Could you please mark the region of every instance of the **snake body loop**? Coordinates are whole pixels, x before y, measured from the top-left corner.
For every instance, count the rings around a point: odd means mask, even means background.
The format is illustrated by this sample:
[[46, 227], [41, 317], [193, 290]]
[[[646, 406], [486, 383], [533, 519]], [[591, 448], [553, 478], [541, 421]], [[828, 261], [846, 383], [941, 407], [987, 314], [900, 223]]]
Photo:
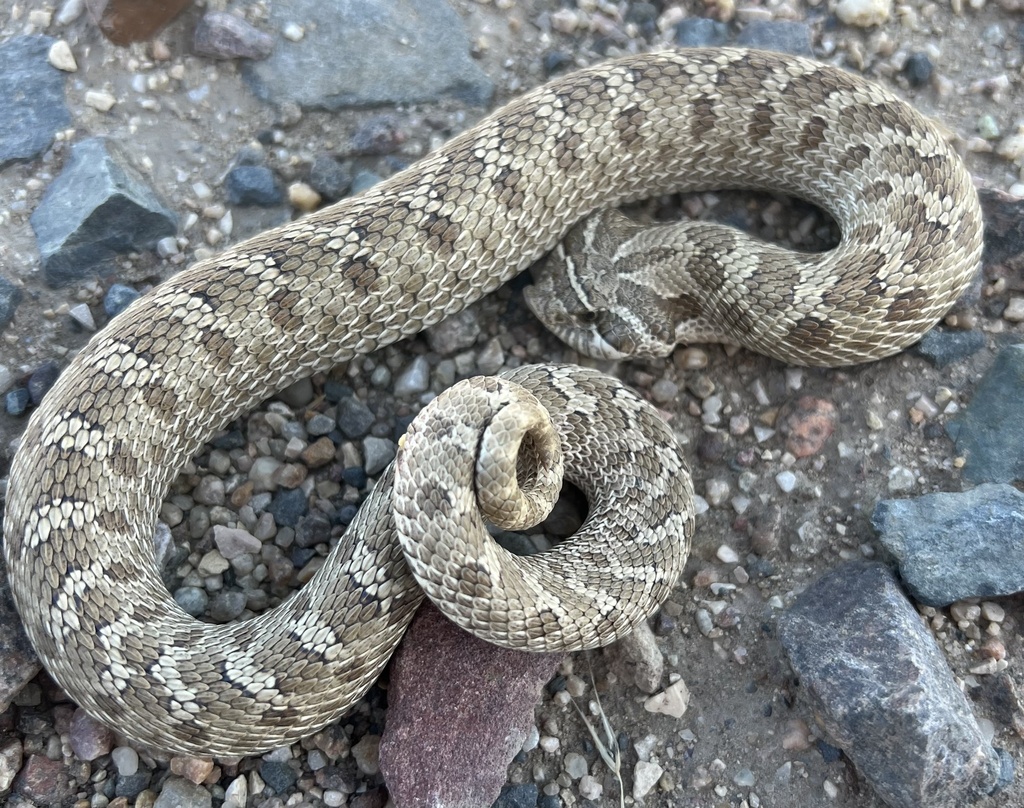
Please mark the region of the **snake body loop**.
[[[776, 251], [733, 274], [727, 248], [700, 242], [726, 273], [718, 285], [723, 295], [754, 300], [737, 319], [771, 345], [782, 332], [794, 349], [787, 361], [851, 361], [884, 355], [918, 337], [967, 285], [980, 257], [981, 216], [970, 176], [935, 128], [894, 95], [840, 70], [793, 57], [741, 50], [662, 52], [618, 60], [557, 79], [508, 104], [415, 165], [359, 196], [254, 237], [171, 278], [118, 316], [76, 356], [32, 417], [12, 466], [4, 520], [5, 552], [13, 594], [30, 639], [53, 678], [87, 711], [140, 742], [182, 753], [236, 755], [262, 750], [308, 735], [343, 712], [377, 676], [420, 598], [391, 530], [391, 471], [384, 475], [325, 571], [281, 607], [250, 621], [218, 627], [187, 617], [169, 596], [154, 565], [151, 538], [162, 499], [179, 470], [216, 431], [272, 393], [300, 378], [417, 333], [492, 291], [552, 249], [573, 224], [600, 208], [674, 190], [749, 187], [806, 196], [832, 210], [844, 232], [839, 265], [821, 261], [798, 270], [796, 286], [780, 290], [763, 269], [786, 258]], [[494, 609], [480, 601], [499, 582], [489, 560], [478, 572], [479, 591], [463, 591], [448, 613], [494, 638], [509, 629], [516, 642], [531, 647], [544, 626], [579, 626], [581, 613], [613, 634], [578, 638], [580, 645], [609, 640], [665, 595], [672, 569], [657, 571], [659, 534], [643, 526], [668, 526], [670, 479], [683, 468], [661, 461], [636, 464], [631, 486], [618, 490], [611, 508], [641, 520], [640, 532], [617, 521], [608, 539], [632, 542], [631, 555], [603, 576], [583, 566], [604, 551], [572, 542], [576, 562], [563, 565], [564, 585], [546, 595], [523, 577]], [[569, 447], [584, 468], [643, 440], [651, 418], [628, 405], [602, 427], [609, 445]], [[588, 386], [613, 399], [618, 388], [550, 368], [554, 403], [577, 390], [568, 412], [591, 410]], [[421, 560], [428, 587], [437, 585], [435, 560]], [[415, 526], [424, 504], [400, 516]], [[677, 524], [685, 532], [689, 516], [685, 506]]]

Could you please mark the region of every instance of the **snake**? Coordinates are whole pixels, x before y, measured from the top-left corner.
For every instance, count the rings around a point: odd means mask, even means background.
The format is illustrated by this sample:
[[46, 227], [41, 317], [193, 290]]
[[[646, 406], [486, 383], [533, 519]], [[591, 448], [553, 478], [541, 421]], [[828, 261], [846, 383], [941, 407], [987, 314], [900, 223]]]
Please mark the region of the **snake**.
[[[940, 129], [891, 92], [861, 77], [805, 58], [743, 49], [695, 49], [632, 55], [560, 76], [508, 103], [421, 160], [365, 192], [250, 238], [169, 278], [119, 314], [76, 355], [33, 414], [12, 463], [4, 519], [4, 552], [14, 599], [35, 652], [55, 681], [87, 712], [135, 742], [173, 752], [227, 757], [255, 753], [307, 736], [344, 714], [379, 675], [425, 591], [457, 623], [507, 646], [537, 651], [601, 646], [629, 632], [668, 596], [685, 562], [694, 520], [693, 492], [671, 430], [645, 400], [595, 371], [557, 365], [529, 366], [502, 378], [465, 381], [425, 407], [426, 425], [416, 423], [320, 572], [288, 601], [251, 619], [216, 626], [186, 615], [171, 598], [156, 569], [152, 539], [160, 504], [177, 472], [220, 429], [290, 383], [423, 331], [481, 298], [542, 259], [527, 303], [570, 346], [602, 357], [665, 356], [680, 339], [740, 344], [789, 364], [838, 365], [881, 359], [915, 342], [958, 299], [980, 264], [982, 220], [972, 178]], [[764, 243], [721, 224], [693, 222], [642, 231], [606, 210], [667, 192], [758, 189], [807, 199], [832, 215], [842, 233], [837, 247], [822, 253], [803, 253]], [[590, 508], [581, 531], [549, 552], [520, 559], [475, 542], [491, 519], [520, 525], [552, 487], [552, 472], [579, 484]]]

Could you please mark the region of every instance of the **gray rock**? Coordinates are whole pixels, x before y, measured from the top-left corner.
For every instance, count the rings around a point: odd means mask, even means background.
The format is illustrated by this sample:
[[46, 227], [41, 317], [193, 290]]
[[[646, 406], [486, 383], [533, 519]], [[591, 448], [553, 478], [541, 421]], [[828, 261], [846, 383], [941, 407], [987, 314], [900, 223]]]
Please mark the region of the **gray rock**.
[[[418, 611], [394, 659], [388, 693], [388, 720], [380, 748], [380, 768], [394, 803], [405, 808], [425, 808], [442, 804], [451, 808], [478, 808], [492, 804], [507, 781], [507, 765], [522, 746], [534, 722], [534, 706], [545, 683], [550, 679], [562, 655], [524, 653], [500, 648], [463, 632], [428, 603]], [[512, 801], [503, 795], [498, 805], [537, 805], [537, 786], [528, 784], [529, 796], [523, 801]]]
[[426, 338], [431, 350], [442, 355], [448, 355], [472, 347], [481, 333], [481, 327], [476, 308], [470, 307], [448, 317], [444, 320], [426, 331]]
[[209, 11], [200, 18], [195, 29], [192, 49], [198, 54], [213, 58], [226, 60], [239, 58], [262, 59], [270, 55], [274, 47], [274, 38], [256, 28], [240, 17], [230, 13], [221, 11]]
[[265, 760], [260, 765], [260, 775], [267, 785], [277, 793], [282, 795], [295, 784], [298, 778], [297, 772], [284, 761]]
[[104, 309], [109, 317], [113, 317], [117, 315], [136, 299], [141, 296], [139, 292], [133, 288], [126, 285], [116, 283], [111, 285], [103, 301]]
[[44, 396], [56, 381], [60, 373], [60, 367], [56, 361], [48, 360], [34, 370], [28, 380], [28, 390], [33, 404], [38, 405], [42, 400]]
[[376, 419], [372, 411], [362, 402], [356, 398], [349, 396], [339, 400], [336, 413], [336, 419], [339, 429], [346, 438], [357, 439], [367, 435]]
[[688, 18], [677, 23], [675, 33], [675, 44], [680, 47], [719, 47], [727, 44], [730, 38], [730, 32], [727, 24], [706, 18]]
[[780, 639], [801, 682], [813, 702], [815, 718], [887, 804], [895, 808], [960, 808], [993, 791], [999, 783], [1002, 763], [998, 754], [986, 741], [937, 644], [885, 565], [874, 563], [853, 563], [838, 568], [812, 584], [780, 618]]
[[114, 733], [108, 728], [91, 717], [79, 707], [74, 713], [70, 724], [69, 737], [71, 748], [78, 759], [85, 761], [92, 761], [110, 752], [113, 747]]
[[415, 357], [395, 381], [393, 393], [397, 396], [406, 396], [421, 393], [427, 390], [429, 386], [430, 367], [425, 357], [421, 355]]
[[1024, 590], [1024, 558], [1021, 553], [1021, 538], [1024, 534], [1024, 495], [1012, 486], [1004, 484], [984, 484], [964, 493], [936, 493], [909, 499], [883, 500], [874, 508], [873, 523], [883, 545], [898, 559], [901, 576], [914, 598], [924, 604], [939, 607], [967, 597], [989, 597], [1012, 594]]
[[929, 361], [936, 367], [941, 368], [953, 363], [967, 358], [983, 348], [986, 343], [985, 333], [977, 330], [964, 331], [941, 328], [932, 328], [914, 348], [915, 352]]
[[511, 784], [504, 787], [497, 798], [490, 808], [535, 808], [538, 804], [539, 790], [537, 785], [532, 783], [524, 784]]
[[212, 804], [212, 798], [209, 790], [203, 786], [195, 784], [180, 776], [171, 776], [164, 783], [159, 795], [153, 804], [153, 808], [209, 808]]
[[214, 622], [224, 623], [237, 619], [245, 609], [247, 601], [246, 594], [238, 590], [228, 590], [217, 593], [210, 602], [209, 615]]
[[8, 415], [15, 416], [23, 415], [27, 410], [31, 402], [31, 395], [26, 387], [19, 387], [9, 391], [5, 395], [5, 410]]
[[21, 302], [23, 294], [20, 288], [4, 278], [0, 277], [0, 331], [10, 323], [13, 318], [17, 308]]
[[345, 196], [352, 184], [352, 175], [351, 166], [339, 161], [329, 154], [318, 154], [314, 159], [310, 168], [309, 183], [323, 198], [329, 201], [337, 201]]
[[70, 126], [72, 121], [64, 99], [64, 75], [48, 63], [48, 52], [55, 39], [45, 36], [15, 36], [0, 44], [0, 109], [4, 110], [0, 118], [0, 169], [11, 162], [31, 159], [45, 152], [53, 142], [55, 133]]
[[47, 283], [57, 286], [82, 280], [108, 268], [116, 254], [153, 247], [160, 238], [176, 234], [176, 220], [127, 160], [116, 144], [100, 138], [90, 138], [74, 145], [70, 159], [59, 176], [51, 183], [30, 220], [38, 241]]
[[304, 107], [334, 110], [344, 107], [421, 103], [449, 95], [481, 106], [490, 102], [494, 85], [469, 54], [470, 42], [460, 17], [445, 0], [393, 0], [389, 2], [325, 3], [320, 0], [294, 0], [286, 4], [273, 4], [268, 22], [279, 29], [288, 23], [301, 22], [306, 32], [299, 42], [282, 42], [267, 60], [244, 65], [243, 74], [258, 97], [276, 105], [290, 100]]
[[253, 165], [237, 165], [229, 171], [225, 179], [225, 187], [228, 200], [232, 205], [270, 207], [280, 204], [283, 200], [283, 194], [272, 171], [265, 166]]
[[364, 468], [367, 475], [373, 476], [380, 472], [394, 459], [396, 452], [396, 445], [392, 440], [369, 436], [363, 440], [364, 454]]
[[748, 23], [737, 36], [736, 45], [757, 48], [803, 56], [813, 56], [810, 28], [802, 22], [790, 21], [770, 21], [761, 20]]
[[967, 462], [963, 472], [963, 477], [971, 483], [1024, 481], [1024, 408], [1020, 405], [1024, 397], [1024, 342], [1003, 349], [978, 386], [969, 405], [960, 417], [947, 426], [950, 436], [955, 440], [957, 453], [965, 455]]
[[308, 511], [308, 504], [306, 495], [300, 488], [278, 491], [274, 496], [267, 510], [273, 517], [278, 526], [294, 527], [302, 516]]
[[194, 617], [199, 617], [205, 613], [209, 604], [209, 600], [205, 590], [198, 587], [188, 586], [184, 586], [176, 590], [173, 595], [174, 599], [183, 610], [188, 614]]

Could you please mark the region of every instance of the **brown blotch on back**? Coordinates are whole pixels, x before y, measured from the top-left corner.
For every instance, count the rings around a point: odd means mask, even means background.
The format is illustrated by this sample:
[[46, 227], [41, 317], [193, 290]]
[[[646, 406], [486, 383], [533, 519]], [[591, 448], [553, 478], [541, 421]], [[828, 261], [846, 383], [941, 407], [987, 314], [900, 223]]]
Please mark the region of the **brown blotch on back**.
[[704, 311], [698, 298], [689, 294], [683, 294], [676, 297], [668, 299], [665, 302], [670, 311], [670, 321], [696, 320], [703, 315]]
[[834, 327], [826, 321], [810, 317], [805, 317], [795, 323], [789, 332], [792, 341], [807, 346], [820, 348], [827, 347], [833, 339], [834, 333]]
[[799, 153], [804, 154], [811, 151], [815, 151], [826, 139], [825, 134], [828, 125], [824, 119], [818, 115], [812, 115], [805, 123], [798, 139], [798, 149]]
[[861, 167], [865, 161], [869, 159], [871, 155], [871, 149], [867, 144], [860, 143], [852, 146], [838, 157], [836, 164], [838, 170], [844, 172], [851, 172]]
[[713, 108], [713, 100], [704, 93], [694, 98], [690, 124], [690, 134], [696, 142], [703, 142], [707, 134], [716, 128], [716, 118]]
[[266, 310], [274, 324], [280, 328], [288, 328], [294, 321], [292, 309], [299, 299], [299, 295], [285, 287], [276, 290], [267, 300]]
[[774, 110], [770, 101], [760, 100], [753, 105], [750, 122], [747, 128], [747, 135], [752, 145], [758, 145], [766, 138], [771, 136], [775, 126], [772, 117]]
[[923, 310], [928, 307], [929, 299], [926, 290], [915, 288], [898, 294], [889, 305], [883, 319], [887, 322], [900, 322], [917, 319]]
[[630, 147], [642, 141], [640, 129], [646, 121], [646, 112], [633, 104], [619, 113], [613, 122], [614, 127], [618, 134], [620, 142], [626, 147]]

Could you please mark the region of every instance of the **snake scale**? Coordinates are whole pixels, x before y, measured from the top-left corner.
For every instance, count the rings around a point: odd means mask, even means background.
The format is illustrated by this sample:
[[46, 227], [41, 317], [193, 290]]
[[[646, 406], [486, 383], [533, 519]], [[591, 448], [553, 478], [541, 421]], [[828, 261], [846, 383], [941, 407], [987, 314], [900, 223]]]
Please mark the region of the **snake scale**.
[[[88, 712], [139, 742], [172, 751], [227, 755], [251, 753], [300, 739], [341, 715], [379, 674], [422, 594], [408, 575], [410, 565], [450, 616], [494, 641], [527, 648], [578, 648], [607, 643], [650, 614], [667, 595], [684, 561], [693, 522], [688, 479], [668, 429], [633, 393], [591, 371], [547, 366], [516, 371], [509, 380], [476, 381], [434, 401], [426, 426], [416, 426], [321, 573], [282, 606], [247, 622], [214, 626], [189, 618], [171, 600], [154, 566], [151, 537], [162, 498], [179, 470], [219, 428], [293, 381], [416, 333], [478, 300], [545, 255], [578, 223], [599, 209], [671, 191], [734, 188], [770, 189], [806, 198], [828, 209], [843, 230], [840, 245], [827, 254], [807, 256], [764, 245], [726, 228], [703, 224], [662, 250], [612, 220], [608, 239], [585, 222], [571, 235], [594, 260], [560, 247], [552, 261], [568, 272], [557, 279], [541, 271], [530, 304], [567, 339], [598, 354], [665, 353], [679, 337], [735, 341], [793, 364], [841, 364], [880, 358], [912, 343], [950, 307], [978, 268], [982, 219], [971, 178], [936, 128], [892, 94], [841, 70], [791, 56], [729, 49], [662, 52], [624, 58], [555, 79], [503, 107], [416, 164], [365, 193], [248, 240], [183, 271], [126, 309], [77, 355], [33, 415], [11, 469], [4, 526], [6, 556], [14, 597], [32, 643], [52, 677]], [[449, 488], [474, 472], [448, 466], [492, 451], [510, 456], [512, 471], [475, 473], [521, 489], [509, 521], [516, 524], [561, 463], [545, 419], [564, 431], [565, 474], [578, 478], [592, 506], [582, 535], [510, 569], [494, 549], [472, 550], [441, 526], [446, 516], [477, 530], [483, 526], [471, 500]], [[430, 432], [454, 447], [416, 467], [411, 450]], [[670, 250], [692, 265], [687, 278], [666, 267]], [[665, 271], [643, 273], [631, 260], [641, 252]], [[610, 266], [621, 258], [625, 280], [609, 282]], [[474, 426], [493, 430], [494, 439], [469, 437]], [[647, 312], [636, 316], [623, 307], [632, 298]], [[673, 331], [665, 317], [691, 323]], [[396, 548], [410, 544], [410, 561]]]

